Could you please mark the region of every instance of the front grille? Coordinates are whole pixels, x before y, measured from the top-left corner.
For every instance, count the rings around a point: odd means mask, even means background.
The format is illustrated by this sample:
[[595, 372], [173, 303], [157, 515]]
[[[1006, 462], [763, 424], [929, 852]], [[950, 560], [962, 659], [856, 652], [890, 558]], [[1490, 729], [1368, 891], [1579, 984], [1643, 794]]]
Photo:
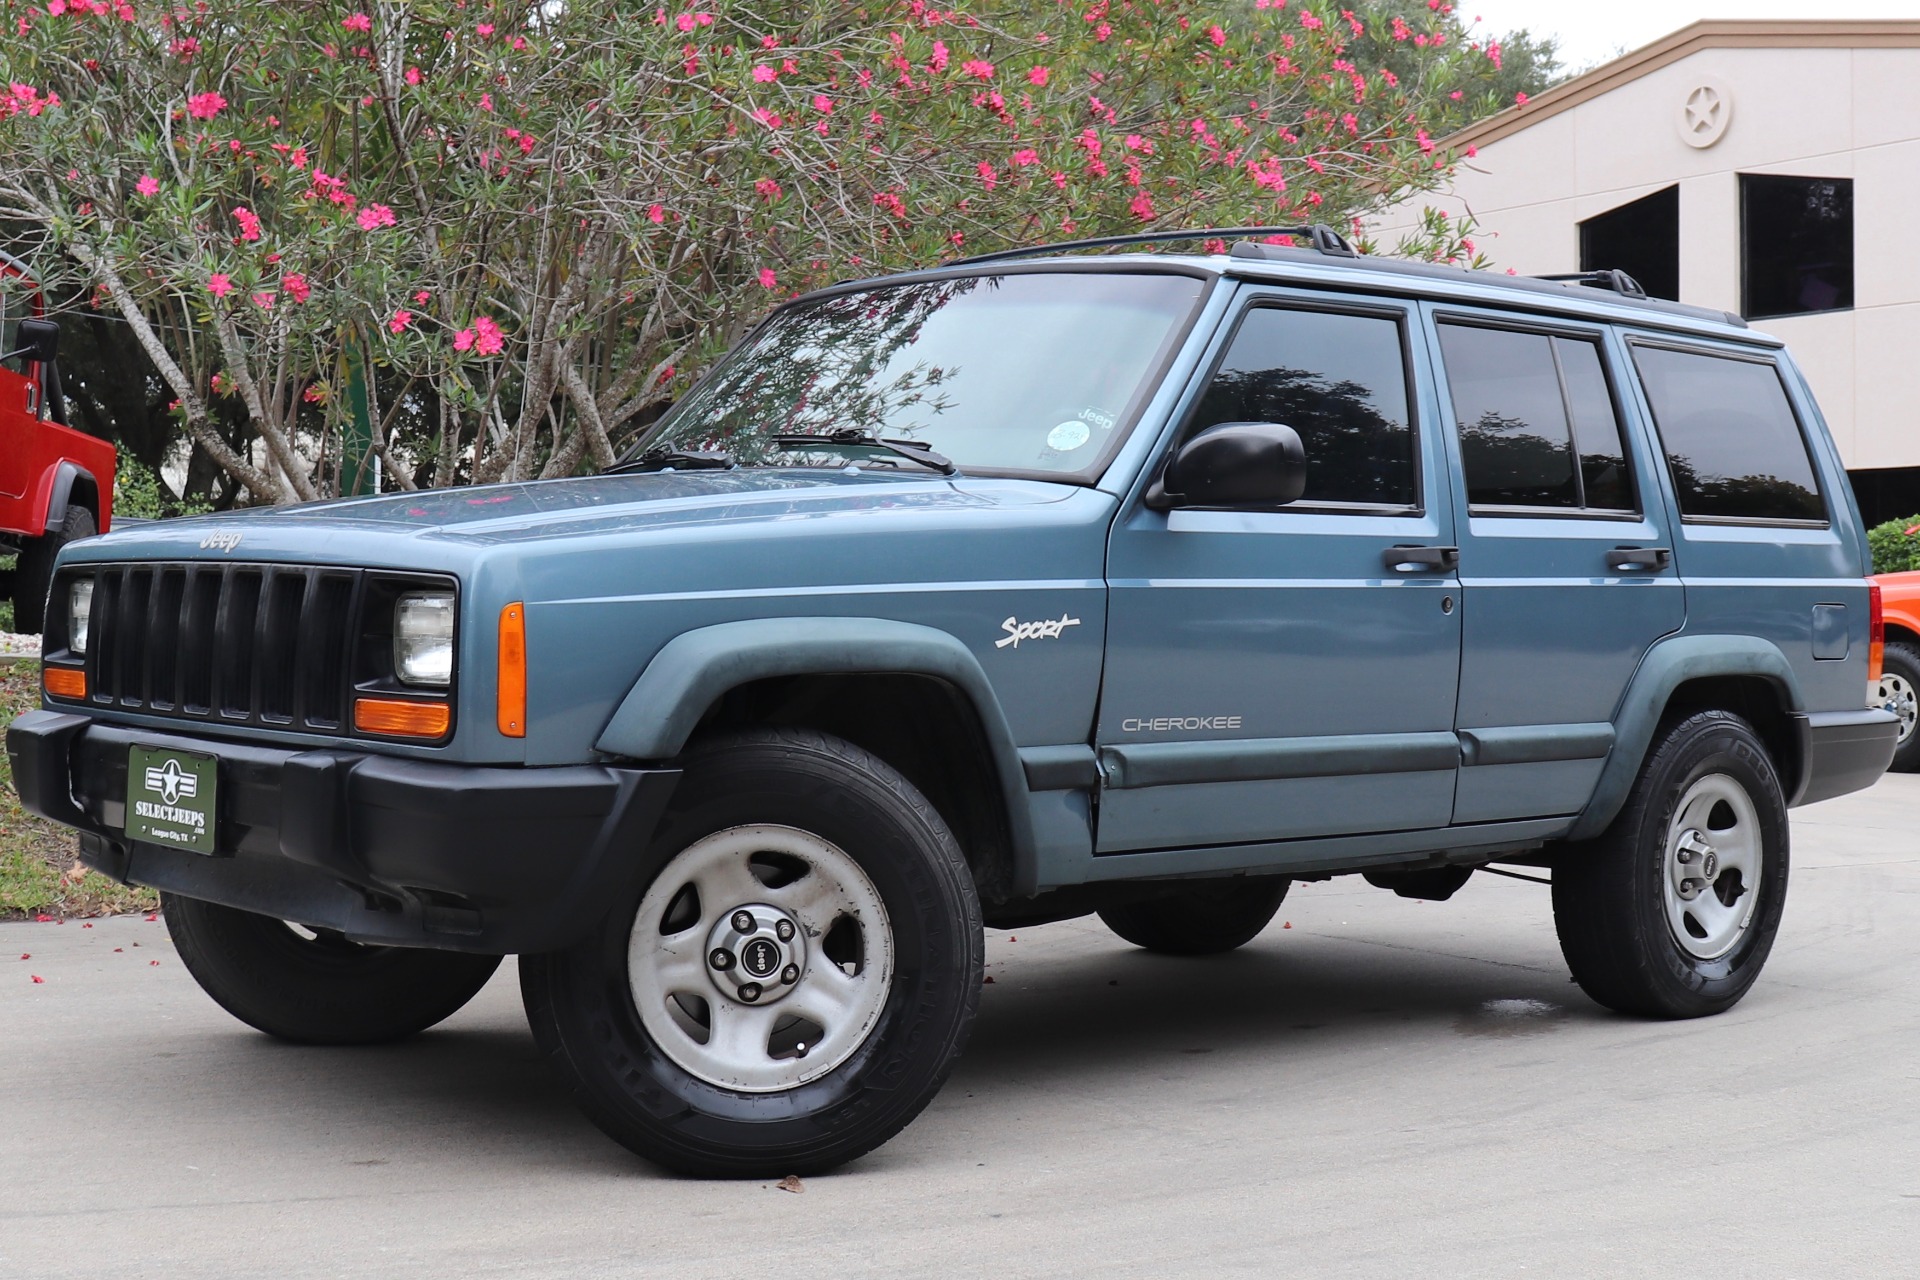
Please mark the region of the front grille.
[[362, 576], [360, 571], [300, 566], [195, 562], [102, 566], [96, 571], [86, 668], [88, 701], [97, 706], [227, 724], [339, 732], [347, 723], [348, 665]]

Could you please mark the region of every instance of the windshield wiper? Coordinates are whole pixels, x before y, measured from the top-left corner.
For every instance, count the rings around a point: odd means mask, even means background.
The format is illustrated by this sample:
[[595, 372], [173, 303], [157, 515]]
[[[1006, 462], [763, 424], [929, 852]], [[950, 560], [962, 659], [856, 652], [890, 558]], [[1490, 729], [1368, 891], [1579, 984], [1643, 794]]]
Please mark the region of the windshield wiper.
[[883, 439], [871, 433], [850, 428], [822, 434], [784, 434], [772, 436], [770, 443], [777, 449], [796, 452], [824, 449], [839, 451], [863, 448], [902, 457], [949, 476], [957, 474], [959, 469], [952, 461], [921, 442], [901, 439]]
[[731, 455], [724, 451], [714, 450], [683, 450], [673, 446], [656, 446], [645, 451], [634, 458], [616, 463], [604, 469], [601, 474], [607, 475], [669, 469], [680, 470], [730, 469], [735, 465]]

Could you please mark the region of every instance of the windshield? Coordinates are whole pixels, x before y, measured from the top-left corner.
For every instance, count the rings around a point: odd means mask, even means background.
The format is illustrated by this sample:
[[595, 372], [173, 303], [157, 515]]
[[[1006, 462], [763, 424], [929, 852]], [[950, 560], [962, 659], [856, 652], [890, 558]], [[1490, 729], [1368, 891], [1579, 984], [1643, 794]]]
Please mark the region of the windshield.
[[[1185, 326], [1208, 282], [1185, 275], [1052, 271], [925, 281], [831, 296], [781, 312], [731, 355], [635, 447], [632, 457], [653, 450], [723, 450], [739, 465], [831, 464], [918, 469], [915, 445], [950, 459], [963, 470], [1085, 474], [1104, 464], [1148, 379]], [[816, 450], [782, 437], [856, 433], [910, 445], [895, 451], [847, 443]]]

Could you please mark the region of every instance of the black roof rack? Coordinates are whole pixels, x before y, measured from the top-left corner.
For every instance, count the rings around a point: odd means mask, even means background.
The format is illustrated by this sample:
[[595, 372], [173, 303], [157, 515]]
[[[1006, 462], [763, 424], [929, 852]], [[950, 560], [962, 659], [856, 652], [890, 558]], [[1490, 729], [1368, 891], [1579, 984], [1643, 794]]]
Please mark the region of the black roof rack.
[[1530, 278], [1559, 283], [1573, 283], [1612, 291], [1626, 297], [1646, 300], [1649, 296], [1643, 286], [1629, 274], [1617, 269], [1608, 269], [1566, 273], [1537, 274]]
[[1325, 255], [1351, 258], [1359, 255], [1344, 238], [1323, 223], [1309, 226], [1210, 228], [1138, 233], [1061, 242], [1025, 248], [999, 251], [964, 258], [948, 265], [967, 265], [1082, 249], [1253, 236], [1290, 236], [1306, 240], [1312, 248]]

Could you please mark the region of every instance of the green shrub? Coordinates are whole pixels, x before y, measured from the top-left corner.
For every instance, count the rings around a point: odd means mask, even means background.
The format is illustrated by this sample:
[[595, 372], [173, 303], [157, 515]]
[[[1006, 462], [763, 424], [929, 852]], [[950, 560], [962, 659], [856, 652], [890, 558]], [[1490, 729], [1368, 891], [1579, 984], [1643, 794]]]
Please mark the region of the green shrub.
[[116, 517], [159, 519], [185, 515], [203, 514], [212, 509], [205, 501], [197, 498], [183, 502], [175, 497], [155, 473], [133, 458], [123, 455], [116, 462], [115, 489], [113, 513]]
[[1886, 522], [1868, 529], [1868, 537], [1873, 573], [1889, 573], [1920, 569], [1920, 514]]

